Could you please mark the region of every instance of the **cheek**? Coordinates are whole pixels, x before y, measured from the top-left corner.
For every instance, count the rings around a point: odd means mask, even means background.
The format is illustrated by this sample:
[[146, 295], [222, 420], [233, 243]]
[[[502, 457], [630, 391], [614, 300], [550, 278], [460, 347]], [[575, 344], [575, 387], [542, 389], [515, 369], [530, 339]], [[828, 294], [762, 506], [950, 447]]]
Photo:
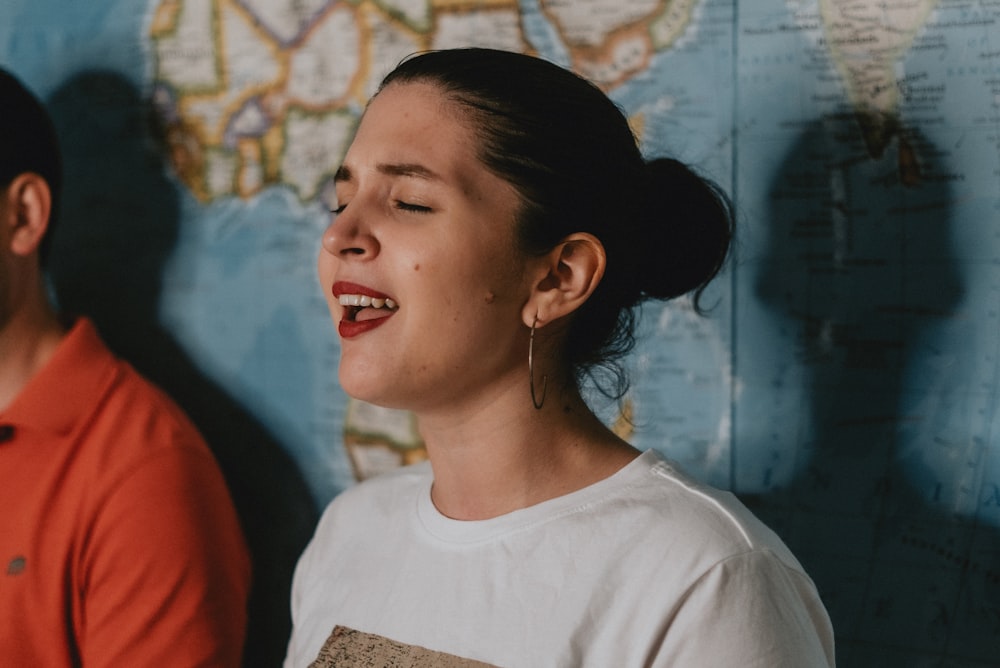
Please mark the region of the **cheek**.
[[333, 261], [328, 254], [321, 250], [317, 259], [317, 277], [320, 290], [327, 301], [332, 314], [334, 306], [334, 299], [332, 293], [332, 288], [334, 273]]
[[519, 305], [529, 297], [527, 267], [521, 257], [509, 252], [498, 253], [493, 261], [493, 266], [481, 277], [485, 288], [482, 297], [485, 303], [501, 305], [515, 302]]
[[526, 267], [522, 257], [508, 248], [508, 239], [485, 239], [462, 237], [457, 240], [453, 237], [432, 245], [423, 241], [433, 252], [422, 246], [419, 253], [411, 249], [399, 257], [399, 266], [404, 268], [402, 283], [408, 287], [412, 296], [433, 301], [435, 316], [443, 322], [454, 322], [470, 316], [485, 317], [491, 312], [511, 307], [519, 309], [527, 297], [525, 274]]
[[493, 276], [487, 274], [482, 265], [475, 266], [467, 262], [457, 261], [453, 256], [441, 258], [437, 261], [410, 266], [409, 280], [412, 285], [421, 287], [434, 302], [437, 315], [445, 317], [450, 321], [459, 319], [464, 315], [471, 315], [478, 312], [481, 307], [489, 305], [502, 298], [504, 287], [496, 283]]
[[323, 248], [320, 248], [317, 258], [317, 276], [324, 290], [332, 284], [332, 277], [334, 274], [334, 267], [335, 261], [330, 253], [326, 252]]

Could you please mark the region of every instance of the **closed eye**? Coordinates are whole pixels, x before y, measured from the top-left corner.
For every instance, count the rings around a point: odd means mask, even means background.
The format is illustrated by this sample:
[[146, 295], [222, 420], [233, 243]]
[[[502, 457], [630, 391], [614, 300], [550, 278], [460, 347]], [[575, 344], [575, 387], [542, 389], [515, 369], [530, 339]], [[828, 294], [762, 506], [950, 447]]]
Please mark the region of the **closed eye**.
[[429, 207], [415, 204], [399, 200], [395, 200], [394, 203], [395, 208], [404, 211], [419, 213], [429, 213], [433, 210]]
[[330, 210], [330, 213], [336, 215], [341, 213], [346, 209], [347, 205], [348, 204], [345, 203], [341, 204], [337, 207]]

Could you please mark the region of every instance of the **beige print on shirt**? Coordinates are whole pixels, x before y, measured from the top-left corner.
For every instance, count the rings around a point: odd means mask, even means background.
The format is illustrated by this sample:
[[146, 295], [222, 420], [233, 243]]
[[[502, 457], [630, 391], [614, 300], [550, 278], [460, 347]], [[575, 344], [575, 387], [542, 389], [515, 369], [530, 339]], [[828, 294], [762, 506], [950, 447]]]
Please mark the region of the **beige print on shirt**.
[[398, 642], [376, 635], [362, 632], [337, 625], [309, 668], [497, 668], [488, 664], [434, 651], [421, 647]]

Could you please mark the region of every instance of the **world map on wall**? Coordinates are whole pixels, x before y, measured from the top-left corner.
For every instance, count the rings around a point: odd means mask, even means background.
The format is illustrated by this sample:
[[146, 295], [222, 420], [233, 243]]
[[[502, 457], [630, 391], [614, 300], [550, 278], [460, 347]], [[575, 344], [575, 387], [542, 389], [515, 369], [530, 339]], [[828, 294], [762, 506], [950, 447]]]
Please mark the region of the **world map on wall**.
[[[89, 262], [64, 249], [54, 282], [62, 302], [90, 312], [122, 354], [148, 355], [145, 370], [175, 394], [185, 393], [177, 368], [189, 368], [234, 406], [231, 413], [180, 401], [231, 444], [220, 459], [249, 457], [243, 414], [251, 415], [287, 457], [315, 509], [358, 480], [424, 456], [412, 415], [352, 401], [337, 386], [337, 341], [314, 273], [319, 237], [335, 199], [330, 182], [368, 100], [384, 73], [404, 57], [419, 50], [475, 45], [533, 53], [578, 71], [599, 84], [626, 112], [646, 155], [671, 155], [691, 164], [732, 193], [740, 223], [735, 261], [705, 295], [709, 317], [697, 316], [687, 301], [644, 307], [638, 345], [627, 361], [633, 385], [621, 404], [593, 396], [598, 413], [640, 449], [656, 448], [708, 483], [733, 490], [786, 539], [816, 581], [838, 632], [838, 664], [856, 666], [994, 666], [1000, 639], [1000, 160], [1000, 6], [995, 0], [448, 0], [104, 0], [67, 6], [54, 0], [13, 0], [0, 9], [0, 63], [13, 68], [54, 106], [78, 188], [68, 191], [63, 249], [89, 248], [97, 258], [126, 253], [134, 262]], [[154, 122], [131, 125], [123, 109], [149, 102]], [[139, 308], [147, 309], [158, 333], [136, 336]], [[101, 110], [88, 115], [62, 104], [82, 97]], [[93, 230], [94, 219], [128, 221], [128, 228]], [[250, 479], [271, 480], [279, 467], [267, 462]], [[134, 90], [133, 99], [107, 85], [115, 76]], [[140, 162], [122, 148], [144, 143]]]

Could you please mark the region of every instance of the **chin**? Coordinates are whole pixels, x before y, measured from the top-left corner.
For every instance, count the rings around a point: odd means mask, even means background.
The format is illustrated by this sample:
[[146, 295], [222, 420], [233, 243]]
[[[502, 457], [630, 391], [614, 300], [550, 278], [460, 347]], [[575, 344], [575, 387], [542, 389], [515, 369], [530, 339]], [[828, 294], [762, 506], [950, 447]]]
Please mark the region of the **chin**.
[[405, 407], [391, 391], [392, 387], [387, 388], [385, 383], [375, 379], [369, 375], [361, 374], [360, 378], [348, 374], [341, 370], [339, 377], [339, 383], [344, 392], [353, 399], [363, 401], [380, 407], [397, 409]]

